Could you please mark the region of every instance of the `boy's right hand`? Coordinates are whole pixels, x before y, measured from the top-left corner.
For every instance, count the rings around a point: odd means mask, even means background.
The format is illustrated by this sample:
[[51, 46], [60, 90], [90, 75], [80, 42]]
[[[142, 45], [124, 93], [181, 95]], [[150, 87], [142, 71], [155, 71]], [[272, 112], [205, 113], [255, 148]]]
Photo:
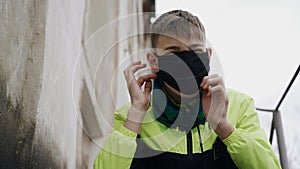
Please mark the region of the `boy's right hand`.
[[[128, 111], [127, 118], [124, 124], [125, 127], [137, 133], [141, 132], [140, 131], [141, 124], [145, 115], [150, 104], [150, 95], [152, 88], [152, 84], [151, 79], [157, 78], [155, 74], [150, 74], [143, 76], [139, 77], [138, 81], [137, 79], [136, 81], [134, 74], [139, 70], [146, 67], [146, 64], [141, 64], [141, 61], [136, 61], [128, 66], [124, 71], [125, 78], [127, 83], [128, 89], [130, 95], [131, 103], [131, 107]], [[144, 87], [144, 91], [141, 90], [141, 88], [145, 83]]]
[[[141, 64], [141, 61], [136, 61], [128, 66], [124, 71], [124, 75], [127, 83], [128, 89], [130, 95], [131, 103], [131, 104], [135, 110], [142, 112], [146, 112], [150, 104], [150, 95], [152, 88], [152, 84], [151, 79], [157, 78], [155, 74], [150, 74], [143, 76], [139, 77], [136, 81], [134, 74], [139, 70], [146, 67], [146, 64]], [[141, 88], [145, 83], [144, 87], [144, 91], [141, 90]]]

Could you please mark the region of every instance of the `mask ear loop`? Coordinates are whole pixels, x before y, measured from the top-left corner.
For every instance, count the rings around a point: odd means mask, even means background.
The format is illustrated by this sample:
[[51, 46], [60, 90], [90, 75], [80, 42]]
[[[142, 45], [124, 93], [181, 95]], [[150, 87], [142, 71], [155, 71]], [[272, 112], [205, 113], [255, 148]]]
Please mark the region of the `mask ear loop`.
[[158, 56], [158, 55], [155, 49], [151, 49], [153, 50], [152, 52], [157, 58]]

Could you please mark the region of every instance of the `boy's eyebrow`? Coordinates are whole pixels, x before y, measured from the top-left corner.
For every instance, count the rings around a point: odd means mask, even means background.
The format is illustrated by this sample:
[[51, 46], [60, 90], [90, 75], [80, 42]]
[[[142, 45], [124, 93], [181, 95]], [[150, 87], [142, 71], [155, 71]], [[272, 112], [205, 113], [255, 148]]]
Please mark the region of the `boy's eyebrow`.
[[[178, 50], [181, 48], [175, 45], [170, 45], [172, 46], [168, 46], [162, 50]], [[188, 47], [191, 49], [193, 49], [199, 47], [203, 47], [203, 45], [198, 43], [193, 43], [195, 44], [192, 44]]]
[[175, 45], [171, 46], [169, 46], [163, 49], [166, 50], [177, 50], [181, 48]]

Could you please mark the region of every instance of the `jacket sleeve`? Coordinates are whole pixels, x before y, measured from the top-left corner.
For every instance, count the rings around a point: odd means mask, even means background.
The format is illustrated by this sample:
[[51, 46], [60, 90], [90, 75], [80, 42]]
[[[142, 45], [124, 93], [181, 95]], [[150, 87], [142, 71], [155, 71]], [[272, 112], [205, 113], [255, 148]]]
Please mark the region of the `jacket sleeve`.
[[255, 109], [253, 99], [247, 97], [243, 102], [240, 108], [240, 112], [231, 112], [236, 113], [235, 116], [239, 116], [237, 123], [234, 130], [231, 135], [224, 140], [223, 141], [226, 146], [229, 153], [231, 157], [239, 169], [256, 169], [260, 168], [267, 169], [280, 169], [281, 167], [279, 162], [274, 153], [270, 144], [264, 131], [260, 126], [258, 115]]
[[[104, 145], [97, 156], [94, 162], [94, 169], [129, 169], [135, 153], [136, 149], [137, 146], [136, 141], [137, 134], [123, 126], [126, 118], [123, 113], [122, 114], [118, 112], [115, 113], [113, 132], [108, 136], [108, 137]], [[126, 111], [126, 115], [127, 114], [127, 110], [122, 111]]]

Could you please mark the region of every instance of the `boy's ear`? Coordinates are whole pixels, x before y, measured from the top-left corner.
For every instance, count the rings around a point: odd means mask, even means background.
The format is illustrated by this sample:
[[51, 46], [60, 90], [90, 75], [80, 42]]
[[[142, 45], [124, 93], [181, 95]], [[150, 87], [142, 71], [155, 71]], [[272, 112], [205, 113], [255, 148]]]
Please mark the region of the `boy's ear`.
[[148, 52], [146, 56], [147, 56], [147, 59], [151, 68], [154, 73], [157, 73], [159, 70], [158, 66], [158, 62], [157, 57], [153, 54], [155, 53], [149, 52]]
[[209, 61], [211, 59], [212, 55], [212, 48], [209, 47], [207, 48], [206, 49], [208, 53]]

